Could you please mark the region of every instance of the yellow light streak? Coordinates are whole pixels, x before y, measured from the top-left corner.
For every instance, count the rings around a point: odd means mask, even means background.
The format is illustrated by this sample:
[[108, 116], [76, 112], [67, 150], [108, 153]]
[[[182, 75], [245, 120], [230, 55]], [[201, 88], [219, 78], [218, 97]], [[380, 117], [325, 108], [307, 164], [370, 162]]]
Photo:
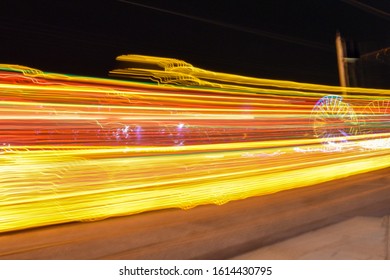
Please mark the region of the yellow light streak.
[[[346, 90], [337, 87], [260, 79], [213, 72], [195, 68], [187, 63], [165, 59], [140, 56], [126, 56], [119, 59], [157, 63], [162, 67], [161, 72], [150, 73], [149, 69], [141, 69], [161, 81], [174, 77], [178, 86], [145, 84], [134, 82], [62, 75], [44, 72], [20, 66], [0, 65], [0, 232], [4, 232], [66, 222], [95, 220], [116, 216], [169, 208], [189, 209], [198, 205], [213, 203], [220, 204], [233, 200], [307, 186], [390, 166], [390, 129], [386, 124], [390, 90], [349, 88], [348, 93], [356, 93], [338, 103], [326, 103], [329, 92], [338, 93]], [[323, 126], [321, 131], [325, 136], [329, 127], [347, 132], [350, 124], [342, 121], [346, 110], [336, 104], [348, 104], [352, 106], [357, 120], [353, 125], [360, 125], [362, 133], [332, 137], [327, 145], [322, 145], [324, 140], [315, 136], [313, 125], [313, 109], [319, 99], [324, 97], [326, 102], [317, 111], [317, 126]], [[192, 74], [201, 85], [195, 86], [180, 79]], [[137, 74], [134, 69], [121, 69], [121, 76]]]

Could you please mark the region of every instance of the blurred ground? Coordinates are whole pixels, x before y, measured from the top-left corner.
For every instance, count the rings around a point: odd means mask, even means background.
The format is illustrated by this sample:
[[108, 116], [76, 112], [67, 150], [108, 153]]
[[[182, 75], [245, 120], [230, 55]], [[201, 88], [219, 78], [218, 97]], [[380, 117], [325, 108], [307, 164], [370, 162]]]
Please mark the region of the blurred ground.
[[378, 171], [354, 176], [313, 186], [280, 192], [275, 194], [231, 202], [221, 206], [207, 205], [187, 210], [175, 209], [145, 213], [131, 216], [113, 218], [101, 221], [65, 224], [8, 233], [0, 235], [0, 259], [227, 259], [232, 258], [249, 259], [253, 258], [266, 259], [381, 259], [389, 257], [384, 245], [388, 246], [388, 217], [384, 217], [390, 215], [390, 181], [389, 168]]
[[314, 231], [268, 246], [262, 248], [233, 258], [236, 259], [242, 259], [246, 260], [250, 259], [295, 260], [334, 260], [338, 259], [357, 260], [388, 260], [390, 251], [389, 242], [389, 215], [383, 218], [369, 217], [356, 217], [343, 222]]

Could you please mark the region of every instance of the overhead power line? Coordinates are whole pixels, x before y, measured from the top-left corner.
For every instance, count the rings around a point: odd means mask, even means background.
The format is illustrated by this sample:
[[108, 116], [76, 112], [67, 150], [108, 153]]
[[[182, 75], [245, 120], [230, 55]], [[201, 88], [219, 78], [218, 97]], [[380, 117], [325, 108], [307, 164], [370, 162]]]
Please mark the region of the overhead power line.
[[213, 20], [201, 17], [191, 15], [170, 10], [165, 9], [138, 3], [126, 0], [116, 0], [119, 2], [125, 3], [131, 5], [140, 7], [156, 11], [181, 17], [186, 18], [193, 20], [226, 28], [233, 30], [247, 33], [268, 38], [282, 41], [290, 43], [304, 46], [319, 49], [325, 51], [333, 52], [333, 46], [320, 43], [286, 35], [273, 32], [270, 32], [241, 26], [218, 21]]
[[373, 7], [355, 0], [339, 0], [341, 1], [348, 4], [353, 6], [364, 11], [372, 14], [382, 18], [390, 21], [390, 13], [387, 12]]

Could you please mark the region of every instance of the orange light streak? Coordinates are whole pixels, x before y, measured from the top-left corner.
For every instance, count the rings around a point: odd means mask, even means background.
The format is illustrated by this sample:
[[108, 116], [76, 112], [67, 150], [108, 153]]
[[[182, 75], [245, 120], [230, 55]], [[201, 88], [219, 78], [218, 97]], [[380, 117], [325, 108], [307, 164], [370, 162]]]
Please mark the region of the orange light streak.
[[[207, 203], [223, 204], [231, 200], [272, 193], [288, 189], [306, 186], [390, 166], [390, 129], [386, 124], [388, 114], [385, 100], [390, 99], [390, 91], [369, 89], [347, 89], [355, 94], [345, 100], [318, 107], [317, 101], [323, 97], [328, 103], [327, 95], [345, 90], [335, 87], [259, 79], [212, 72], [162, 59], [150, 58], [153, 63], [157, 62], [164, 66], [161, 72], [153, 72], [154, 77], [161, 81], [173, 71], [192, 75], [204, 84], [195, 86], [179, 79], [175, 80], [180, 86], [149, 84], [115, 80], [59, 75], [19, 66], [0, 65], [0, 194], [0, 232], [74, 221], [86, 221], [167, 208], [188, 208]], [[342, 108], [346, 103], [353, 107], [353, 124], [344, 120]], [[342, 132], [326, 141], [322, 138], [329, 130]], [[344, 135], [352, 126], [359, 126], [359, 133]], [[121, 76], [133, 73], [134, 69], [121, 69]]]

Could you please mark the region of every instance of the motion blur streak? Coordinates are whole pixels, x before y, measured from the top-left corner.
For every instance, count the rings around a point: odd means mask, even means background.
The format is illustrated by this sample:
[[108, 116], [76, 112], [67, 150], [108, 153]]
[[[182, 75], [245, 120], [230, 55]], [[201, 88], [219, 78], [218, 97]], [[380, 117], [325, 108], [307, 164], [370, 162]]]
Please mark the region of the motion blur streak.
[[[127, 68], [112, 71], [123, 76], [139, 76], [141, 71], [158, 84], [70, 76], [47, 73], [21, 66], [0, 65], [0, 170], [0, 232], [74, 221], [88, 221], [166, 208], [189, 208], [208, 203], [222, 204], [230, 201], [314, 184], [390, 166], [390, 137], [388, 103], [390, 90], [348, 89], [350, 95], [342, 101], [328, 93], [340, 93], [346, 90], [335, 87], [258, 79], [245, 77], [230, 79], [237, 76], [184, 67], [187, 75], [191, 69], [193, 78], [165, 69], [151, 72], [148, 68]], [[174, 60], [150, 58], [154, 62], [167, 65]]]

